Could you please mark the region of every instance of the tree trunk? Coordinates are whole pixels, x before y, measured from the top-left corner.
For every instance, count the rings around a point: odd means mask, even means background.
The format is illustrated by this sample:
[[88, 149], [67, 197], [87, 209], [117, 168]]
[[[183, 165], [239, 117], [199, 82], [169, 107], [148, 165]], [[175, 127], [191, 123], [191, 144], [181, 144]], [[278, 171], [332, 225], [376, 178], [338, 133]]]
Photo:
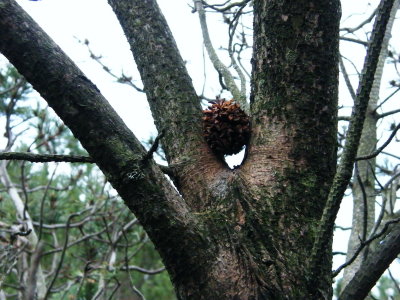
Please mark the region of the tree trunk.
[[254, 0], [254, 44], [252, 90], [250, 102], [252, 132], [247, 158], [239, 169], [232, 170], [210, 150], [202, 135], [201, 110], [198, 99], [172, 36], [155, 0], [109, 0], [124, 30], [139, 69], [157, 128], [165, 134], [162, 141], [172, 178], [178, 191], [173, 187], [139, 142], [96, 88], [53, 42], [13, 0], [0, 0], [0, 49], [47, 101], [79, 140], [144, 227], [160, 254], [170, 275], [179, 299], [331, 299], [331, 244], [333, 221], [324, 232], [319, 227], [336, 167], [336, 141], [338, 70], [338, 39], [340, 12], [340, 0], [298, 0]]
[[[248, 158], [239, 170], [231, 170], [212, 156], [202, 140], [195, 148], [196, 152], [188, 153], [192, 163], [174, 169], [175, 181], [186, 201], [195, 210], [205, 227], [213, 250], [205, 268], [190, 265], [180, 273], [172, 271], [179, 268], [173, 258], [169, 269], [180, 299], [323, 299], [331, 295], [331, 247], [327, 244], [324, 260], [324, 275], [319, 282], [309, 282], [308, 256], [313, 246], [315, 227], [321, 216], [327, 194], [335, 171], [336, 159], [336, 137], [338, 30], [340, 11], [338, 1], [328, 2], [254, 1], [255, 20], [252, 95], [251, 108], [253, 135], [248, 151]], [[197, 104], [191, 104], [187, 111], [178, 106], [186, 104], [195, 94], [185, 95], [181, 92], [193, 89], [183, 70], [183, 60], [176, 58], [177, 50], [170, 48], [175, 45], [170, 33], [161, 32], [167, 25], [154, 1], [110, 1], [130, 43], [159, 129], [166, 126], [170, 129], [164, 141], [168, 162], [173, 166], [183, 161], [178, 159], [190, 146], [182, 147], [180, 130], [169, 125], [182, 123], [188, 116], [191, 123], [197, 118], [197, 112], [191, 112]], [[171, 149], [171, 140], [178, 141], [179, 149]], [[196, 156], [201, 149], [201, 158]]]

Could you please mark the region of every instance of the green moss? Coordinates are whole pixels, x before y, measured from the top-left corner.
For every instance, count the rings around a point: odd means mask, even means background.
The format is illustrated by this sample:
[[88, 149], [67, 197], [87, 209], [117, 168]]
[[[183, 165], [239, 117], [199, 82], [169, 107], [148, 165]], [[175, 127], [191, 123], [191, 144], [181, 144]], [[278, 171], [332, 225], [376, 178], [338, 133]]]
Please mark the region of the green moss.
[[301, 15], [295, 15], [290, 18], [292, 26], [295, 31], [295, 32], [299, 32], [302, 25], [303, 25], [304, 21], [304, 17]]

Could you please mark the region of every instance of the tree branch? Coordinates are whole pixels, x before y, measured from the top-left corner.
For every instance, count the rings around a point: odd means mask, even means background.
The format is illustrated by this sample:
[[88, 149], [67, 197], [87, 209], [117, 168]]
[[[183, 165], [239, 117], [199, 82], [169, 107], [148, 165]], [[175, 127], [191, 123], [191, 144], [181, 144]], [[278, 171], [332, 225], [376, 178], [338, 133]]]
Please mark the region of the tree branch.
[[312, 253], [312, 263], [315, 274], [313, 275], [318, 277], [318, 273], [321, 254], [324, 253], [326, 245], [330, 244], [335, 220], [345, 191], [352, 176], [353, 166], [356, 157], [370, 94], [379, 57], [383, 40], [386, 32], [386, 27], [390, 17], [391, 10], [395, 0], [382, 0], [379, 6], [369, 47], [358, 89], [356, 95], [356, 100], [354, 105], [348, 130], [346, 136], [346, 142], [340, 162], [328, 198], [319, 226]]
[[[193, 208], [199, 209], [205, 203], [209, 203], [207, 199], [199, 197], [199, 194], [208, 195], [213, 192], [208, 186], [218, 178], [218, 173], [227, 171], [228, 167], [218, 160], [206, 143], [202, 133], [202, 115], [200, 103], [168, 25], [155, 0], [133, 0], [129, 1], [115, 0], [108, 0], [118, 18], [130, 45], [136, 62], [143, 81], [145, 90], [158, 132], [166, 130], [162, 142], [168, 164], [175, 167], [171, 169], [175, 178], [174, 182], [185, 199], [186, 203]], [[209, 168], [213, 168], [213, 176], [206, 176], [211, 173]]]
[[[89, 156], [69, 155], [45, 154], [38, 154], [27, 152], [0, 152], [0, 160], [18, 160], [34, 162], [40, 163], [51, 162], [59, 162], [80, 163], [95, 163], [93, 159]], [[158, 166], [164, 174], [168, 175], [173, 178], [173, 173], [172, 169], [167, 166], [162, 165], [158, 165]], [[147, 153], [142, 159], [146, 159], [150, 153], [151, 148]]]
[[380, 114], [377, 115], [377, 119], [383, 118], [387, 116], [391, 116], [389, 115], [400, 113], [400, 109], [398, 109], [390, 111]]
[[385, 223], [382, 229], [379, 233], [375, 234], [372, 234], [367, 240], [361, 241], [361, 242], [351, 258], [342, 265], [340, 266], [333, 272], [332, 277], [336, 277], [341, 271], [342, 270], [354, 262], [362, 250], [372, 242], [384, 235], [388, 229], [390, 224], [397, 223], [400, 221], [399, 219], [395, 219]]
[[341, 55], [339, 58], [340, 69], [343, 75], [343, 77], [344, 79], [349, 92], [353, 100], [354, 102], [356, 98], [356, 95], [351, 83], [351, 82], [346, 69], [343, 61], [343, 57]]
[[368, 42], [362, 41], [357, 39], [345, 37], [343, 36], [341, 36], [340, 39], [342, 40], [351, 42], [360, 44], [364, 46], [368, 46]]
[[82, 163], [94, 163], [94, 160], [90, 157], [86, 156], [70, 155], [44, 154], [38, 154], [27, 152], [0, 152], [0, 160], [19, 160], [44, 163], [45, 162], [59, 162]]
[[375, 151], [372, 153], [368, 155], [362, 156], [356, 158], [356, 161], [363, 160], [365, 160], [373, 158], [380, 154], [392, 140], [400, 128], [400, 122], [393, 130], [387, 141], [380, 147]]
[[239, 103], [242, 109], [248, 113], [249, 113], [249, 106], [246, 100], [245, 94], [240, 91], [236, 84], [232, 75], [228, 69], [221, 61], [215, 51], [210, 38], [206, 20], [206, 17], [202, 1], [198, 0], [194, 1], [196, 11], [198, 12], [201, 27], [204, 41], [204, 44], [210, 59], [218, 73], [222, 75], [224, 79], [226, 85], [228, 89], [231, 93], [235, 101]]
[[[87, 78], [65, 54], [14, 0], [0, 0], [0, 50], [18, 70], [47, 101], [82, 144], [130, 209], [138, 218], [152, 240], [157, 245], [167, 267], [175, 263], [170, 254], [173, 248], [174, 257], [178, 256], [185, 261], [185, 270], [177, 270], [184, 273], [198, 265], [200, 259], [202, 268], [206, 268], [208, 259], [212, 254], [212, 250], [203, 234], [208, 234], [200, 229], [199, 221], [190, 211], [186, 204], [152, 160], [141, 166], [140, 160], [146, 153], [144, 148], [91, 81]], [[181, 99], [180, 103], [175, 103], [175, 108], [180, 105], [189, 112], [186, 118], [193, 120], [193, 115], [190, 111], [196, 111], [200, 120], [200, 110], [198, 106], [193, 110], [193, 103], [198, 101], [194, 91], [190, 91], [194, 94], [192, 103], [187, 99]], [[200, 247], [206, 250], [203, 257], [192, 257], [192, 253]], [[137, 12], [141, 14], [146, 11], [146, 4]], [[163, 106], [171, 105], [172, 99]], [[140, 26], [141, 31], [145, 26]]]
[[40, 268], [40, 263], [41, 255], [43, 251], [44, 244], [41, 242], [39, 242], [31, 258], [30, 265], [28, 273], [28, 279], [26, 285], [27, 285], [24, 292], [24, 299], [28, 300], [33, 299], [35, 299], [37, 283], [37, 277], [38, 271]]
[[400, 252], [400, 225], [396, 224], [395, 226], [385, 239], [378, 245], [376, 250], [369, 254], [367, 259], [361, 266], [353, 278], [344, 289], [339, 298], [341, 300], [361, 300], [365, 298], [381, 276]]
[[375, 9], [372, 13], [367, 19], [362, 22], [357, 26], [353, 28], [343, 28], [339, 30], [341, 31], [345, 31], [349, 33], [355, 33], [353, 32], [357, 31], [367, 24], [369, 24], [373, 19], [377, 13], [378, 9]]
[[159, 145], [160, 139], [164, 136], [165, 132], [165, 130], [162, 130], [160, 134], [158, 134], [150, 148], [147, 152], [143, 157], [142, 160], [146, 161], [153, 158], [153, 155], [155, 151], [157, 151]]

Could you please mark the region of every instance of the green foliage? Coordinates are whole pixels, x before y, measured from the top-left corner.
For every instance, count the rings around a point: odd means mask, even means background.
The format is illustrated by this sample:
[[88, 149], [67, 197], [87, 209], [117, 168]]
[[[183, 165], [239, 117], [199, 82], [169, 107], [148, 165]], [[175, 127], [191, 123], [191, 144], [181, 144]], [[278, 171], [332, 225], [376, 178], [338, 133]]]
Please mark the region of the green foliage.
[[[390, 299], [391, 300], [400, 300], [400, 283], [397, 279], [391, 278], [387, 273], [381, 277], [377, 283], [372, 291], [372, 295], [366, 299], [386, 300]], [[342, 279], [341, 277], [337, 282], [334, 289], [334, 294], [337, 300], [343, 288]]]
[[[35, 232], [44, 244], [44, 250], [40, 263], [46, 278], [47, 288], [56, 275], [56, 279], [52, 289], [58, 292], [51, 293], [49, 299], [91, 299], [100, 292], [107, 299], [113, 295], [113, 299], [132, 299], [133, 289], [137, 289], [148, 299], [176, 299], [166, 270], [153, 276], [133, 270], [126, 272], [126, 266], [137, 266], [144, 269], [152, 270], [162, 268], [162, 262], [146, 234], [100, 171], [94, 164], [61, 163], [37, 163], [25, 161], [9, 161], [6, 166], [6, 172], [24, 203], [34, 224]], [[5, 127], [6, 133], [1, 141], [7, 151], [26, 152], [41, 154], [59, 154], [88, 155], [69, 130], [40, 99], [35, 99], [31, 94], [32, 89], [13, 67], [9, 66], [0, 71], [0, 125]], [[15, 231], [14, 224], [23, 225], [23, 221], [17, 217], [12, 197], [5, 186], [0, 185], [0, 211], [1, 215], [0, 234], [2, 241], [1, 247], [13, 247], [21, 251], [14, 269], [4, 280], [2, 288], [7, 294], [15, 294], [21, 283], [21, 278], [27, 275], [27, 271], [23, 266], [23, 262], [29, 262], [31, 254], [23, 251], [20, 238], [11, 246], [10, 241], [11, 233]], [[61, 264], [61, 255], [68, 241], [64, 259]], [[60, 272], [55, 272], [60, 265]], [[70, 227], [65, 226], [69, 221]]]
[[398, 280], [394, 281], [395, 279], [387, 275], [381, 277], [372, 293], [375, 299], [384, 300], [388, 299], [395, 300], [400, 300], [400, 293], [399, 289], [400, 287], [400, 283]]

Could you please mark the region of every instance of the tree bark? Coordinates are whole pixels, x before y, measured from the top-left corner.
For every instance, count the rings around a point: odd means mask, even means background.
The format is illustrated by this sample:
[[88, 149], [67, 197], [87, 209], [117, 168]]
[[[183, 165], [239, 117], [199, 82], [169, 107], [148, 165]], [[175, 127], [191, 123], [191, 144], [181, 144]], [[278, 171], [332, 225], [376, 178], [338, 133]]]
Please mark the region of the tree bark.
[[232, 170], [210, 150], [202, 136], [201, 107], [171, 33], [155, 0], [108, 0], [123, 27], [139, 70], [158, 131], [164, 132], [163, 145], [178, 193], [151, 159], [146, 158], [145, 150], [96, 88], [51, 40], [13, 0], [0, 0], [0, 50], [41, 94], [76, 136], [144, 227], [160, 254], [170, 275], [179, 299], [328, 299], [332, 296], [331, 277], [331, 232], [316, 259], [319, 277], [315, 278], [314, 262], [310, 259], [336, 166], [336, 128], [338, 73], [338, 36], [340, 13], [340, 0], [321, 1], [255, 0], [253, 73], [251, 103], [252, 133], [247, 159], [240, 168]]
[[142, 160], [146, 153], [144, 148], [97, 89], [65, 54], [21, 8], [12, 0], [0, 0], [0, 50], [51, 106], [82, 144], [132, 211], [138, 218], [162, 255], [166, 265], [175, 264], [169, 270], [172, 277], [178, 274], [186, 279], [196, 269], [207, 268], [212, 261], [208, 256], [213, 253], [213, 248], [208, 239], [203, 225], [199, 223], [198, 217], [190, 212], [189, 208], [152, 160]]

